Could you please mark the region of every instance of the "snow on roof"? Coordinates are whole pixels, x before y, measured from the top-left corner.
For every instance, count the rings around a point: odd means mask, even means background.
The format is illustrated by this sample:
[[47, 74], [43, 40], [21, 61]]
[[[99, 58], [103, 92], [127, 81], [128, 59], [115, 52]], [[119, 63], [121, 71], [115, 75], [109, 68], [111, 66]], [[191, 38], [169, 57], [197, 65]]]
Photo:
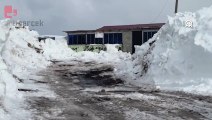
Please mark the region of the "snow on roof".
[[63, 31], [66, 33], [93, 33], [97, 31], [95, 30], [78, 30], [74, 31]]

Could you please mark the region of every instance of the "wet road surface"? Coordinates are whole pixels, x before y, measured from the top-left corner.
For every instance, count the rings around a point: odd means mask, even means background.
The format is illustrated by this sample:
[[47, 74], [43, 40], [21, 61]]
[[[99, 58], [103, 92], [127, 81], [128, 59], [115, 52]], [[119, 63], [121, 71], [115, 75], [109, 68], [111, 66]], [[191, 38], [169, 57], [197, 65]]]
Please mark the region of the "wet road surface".
[[183, 119], [188, 120], [212, 120], [212, 96], [203, 96], [188, 94], [181, 92], [170, 92], [166, 91], [154, 92], [141, 92], [138, 87], [124, 85], [122, 79], [116, 78], [113, 72], [113, 65], [93, 62], [70, 61], [69, 62], [56, 62], [47, 69], [38, 74], [44, 77], [41, 83], [46, 84], [51, 87], [49, 88], [57, 94], [56, 98], [40, 97], [33, 96], [26, 98], [29, 105], [29, 110], [31, 110], [33, 114], [33, 119], [38, 120], [161, 120], [179, 120]]

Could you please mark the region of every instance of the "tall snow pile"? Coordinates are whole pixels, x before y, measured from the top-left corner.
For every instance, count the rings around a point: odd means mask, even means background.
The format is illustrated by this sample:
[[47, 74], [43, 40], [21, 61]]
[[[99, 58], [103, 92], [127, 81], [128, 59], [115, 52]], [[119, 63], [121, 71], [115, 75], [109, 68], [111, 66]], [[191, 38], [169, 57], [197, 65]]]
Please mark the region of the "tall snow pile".
[[46, 39], [45, 42], [43, 42], [41, 43], [44, 53], [43, 53], [46, 59], [49, 60], [53, 60], [58, 59], [56, 60], [60, 59], [59, 60], [69, 59], [73, 57], [73, 53], [75, 53], [68, 47], [67, 42], [65, 38], [61, 36], [53, 36], [57, 38], [54, 40], [50, 39]]
[[[13, 27], [10, 25], [8, 20], [3, 20], [5, 21], [0, 21], [0, 90], [0, 97], [1, 103], [0, 101], [1, 106], [0, 111], [1, 119], [5, 119], [20, 118], [21, 114], [26, 117], [27, 113], [27, 112], [23, 110], [19, 107], [23, 105], [23, 101], [20, 94], [18, 92], [18, 83], [21, 82], [21, 77], [24, 77], [24, 75], [19, 73], [21, 73], [25, 70], [27, 69], [23, 68], [28, 64], [27, 68], [33, 68], [36, 63], [33, 64], [34, 61], [29, 57], [36, 57], [31, 54], [27, 54], [28, 53], [30, 53], [30, 49], [27, 49], [27, 41], [22, 37], [26, 37], [28, 39], [34, 39], [30, 36], [32, 33], [28, 35], [27, 35], [29, 31], [25, 31], [17, 30]], [[20, 112], [19, 114], [17, 111], [18, 109]], [[25, 52], [27, 53], [23, 54]]]
[[65, 42], [65, 39], [56, 40], [54, 41], [49, 39], [44, 42], [38, 42], [38, 33], [30, 30], [26, 27], [22, 27], [16, 28], [18, 27], [13, 26], [9, 20], [2, 20], [0, 23], [0, 119], [14, 119], [14, 118], [23, 120], [24, 119], [30, 119], [30, 112], [23, 109], [24, 105], [24, 99], [22, 94], [18, 90], [19, 88], [23, 88], [36, 89], [34, 85], [27, 86], [25, 83], [25, 80], [29, 80], [31, 78], [27, 78], [32, 74], [36, 74], [36, 72], [45, 68], [51, 64], [50, 60], [59, 58], [64, 59], [67, 53], [72, 54], [73, 50], [69, 49]]
[[[169, 17], [168, 23], [162, 27], [160, 31], [148, 42], [141, 46], [136, 48], [136, 52], [134, 56], [135, 60], [134, 61], [135, 69], [140, 72], [136, 75], [144, 82], [150, 82], [154, 83], [159, 86], [163, 89], [174, 90], [183, 90], [187, 92], [198, 93], [212, 94], [212, 16], [211, 12], [212, 10], [212, 6], [209, 8], [205, 8], [195, 13], [179, 13], [173, 18]], [[192, 27], [186, 26], [187, 21], [191, 21], [194, 25]]]

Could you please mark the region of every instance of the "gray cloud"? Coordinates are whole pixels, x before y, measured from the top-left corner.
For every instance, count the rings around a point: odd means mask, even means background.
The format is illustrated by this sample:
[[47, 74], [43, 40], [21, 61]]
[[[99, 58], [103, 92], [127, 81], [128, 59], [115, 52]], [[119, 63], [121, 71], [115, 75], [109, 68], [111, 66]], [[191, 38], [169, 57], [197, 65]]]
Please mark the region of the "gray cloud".
[[[40, 19], [44, 21], [44, 27], [34, 27], [33, 29], [38, 30], [40, 34], [63, 34], [62, 31], [65, 30], [90, 29], [95, 29], [102, 26], [107, 25], [132, 24], [146, 23], [157, 22], [166, 22], [168, 16], [174, 16], [174, 8], [175, 0], [59, 0], [55, 1], [51, 0], [6, 0], [0, 2], [2, 14], [1, 18], [3, 18], [3, 6], [8, 4], [13, 6], [13, 7], [18, 9], [18, 15], [15, 19], [28, 20], [40, 20]], [[209, 6], [212, 2], [211, 0], [180, 0], [179, 11], [195, 11], [200, 8], [204, 6]]]
[[212, 5], [212, 0], [179, 0], [179, 11], [182, 12], [188, 11], [189, 12], [194, 12], [202, 8], [203, 7], [208, 7]]

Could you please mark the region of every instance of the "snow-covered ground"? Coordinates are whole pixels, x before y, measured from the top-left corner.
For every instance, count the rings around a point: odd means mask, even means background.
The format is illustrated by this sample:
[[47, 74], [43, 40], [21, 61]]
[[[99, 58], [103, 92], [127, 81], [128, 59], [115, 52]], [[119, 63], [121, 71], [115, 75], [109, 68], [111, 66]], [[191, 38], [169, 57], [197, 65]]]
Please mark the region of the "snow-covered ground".
[[[212, 12], [212, 7], [208, 8], [205, 8], [195, 13], [179, 13], [174, 17], [169, 17], [167, 24], [163, 26], [161, 30], [148, 42], [142, 46], [136, 48], [136, 53], [134, 56], [135, 60], [134, 61], [135, 66], [140, 70], [139, 75], [142, 75], [141, 79], [147, 81], [152, 81], [162, 89], [173, 90], [182, 90], [188, 92], [195, 93], [212, 95], [212, 32], [212, 17], [211, 10]], [[193, 27], [186, 27], [186, 21], [190, 21], [193, 23]], [[151, 45], [149, 44], [155, 42]]]
[[[115, 46], [107, 45], [108, 50], [95, 53], [86, 51], [77, 53], [73, 51], [68, 47], [64, 38], [60, 37], [55, 40], [48, 39], [38, 43], [38, 33], [27, 28], [17, 28], [9, 24], [9, 20], [4, 20], [0, 21], [0, 119], [10, 119], [14, 118], [21, 119], [30, 119], [30, 112], [24, 109], [24, 103], [25, 97], [17, 89], [29, 89], [33, 90], [42, 89], [41, 92], [36, 93], [36, 95], [54, 97], [54, 93], [48, 90], [48, 86], [42, 85], [38, 86], [29, 81], [32, 80], [38, 80], [42, 78], [36, 75], [37, 72], [44, 69], [51, 64], [51, 61], [56, 60], [58, 61], [75, 60], [86, 62], [94, 61], [98, 63], [107, 63], [113, 65], [115, 68], [116, 77], [120, 78], [128, 84], [139, 86], [146, 90], [150, 90], [155, 89], [157, 85], [158, 88], [170, 90], [182, 90], [188, 92], [201, 94], [212, 95], [212, 44], [211, 40], [212, 36], [212, 13], [211, 15], [212, 7], [201, 10], [195, 13], [179, 13], [173, 18], [170, 17], [168, 22], [162, 28], [151, 40], [143, 45], [136, 48], [136, 53], [132, 55], [128, 53], [124, 53], [115, 49]], [[193, 22], [193, 27], [186, 27], [185, 23], [188, 19]]]

